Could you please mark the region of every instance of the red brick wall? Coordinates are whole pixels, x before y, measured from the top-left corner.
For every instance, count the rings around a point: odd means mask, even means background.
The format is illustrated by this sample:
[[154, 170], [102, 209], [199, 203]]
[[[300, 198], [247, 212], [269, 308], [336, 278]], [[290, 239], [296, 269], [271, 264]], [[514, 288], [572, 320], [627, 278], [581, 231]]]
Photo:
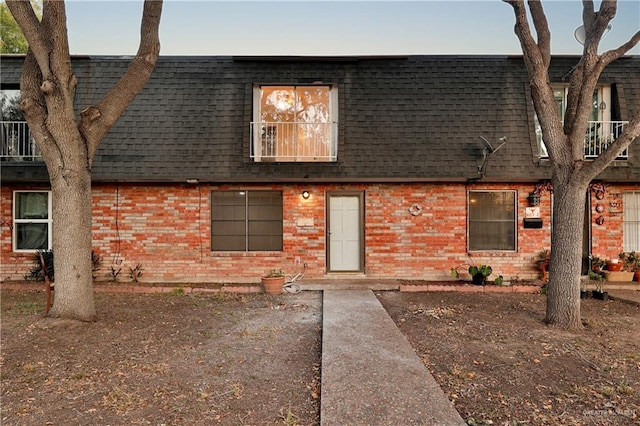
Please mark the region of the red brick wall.
[[[599, 201], [592, 193], [591, 200], [591, 214], [592, 252], [594, 255], [604, 259], [617, 258], [619, 253], [623, 251], [623, 193], [629, 191], [640, 191], [640, 185], [608, 185], [603, 198]], [[596, 207], [599, 203], [604, 209], [603, 213], [596, 212]], [[601, 226], [595, 222], [600, 215], [604, 220]]]
[[[112, 266], [121, 269], [120, 279], [127, 282], [129, 269], [141, 264], [144, 269], [141, 282], [257, 282], [262, 274], [272, 268], [282, 269], [291, 274], [300, 267], [295, 260], [309, 264], [307, 277], [325, 277], [325, 195], [327, 191], [347, 190], [365, 192], [365, 265], [367, 277], [441, 280], [450, 278], [450, 269], [459, 265], [486, 263], [493, 266], [494, 276], [502, 275], [507, 279], [530, 279], [539, 276], [532, 263], [539, 251], [550, 246], [550, 226], [551, 196], [544, 192], [540, 206], [544, 226], [540, 229], [523, 229], [523, 219], [528, 196], [534, 185], [462, 184], [424, 184], [263, 185], [152, 185], [144, 186], [128, 184], [115, 185], [95, 184], [93, 188], [94, 215], [93, 220], [94, 250], [102, 256], [103, 261], [98, 280], [108, 280]], [[283, 191], [283, 252], [210, 252], [210, 191], [229, 189], [274, 189]], [[467, 190], [517, 190], [518, 206], [517, 252], [496, 252], [466, 253], [466, 196]], [[606, 195], [607, 210], [603, 213], [606, 220], [603, 226], [593, 225], [593, 252], [599, 255], [615, 255], [622, 250], [622, 191], [632, 187], [616, 186], [609, 189]], [[0, 237], [2, 262], [1, 279], [21, 279], [31, 266], [31, 254], [12, 253], [10, 229], [13, 187], [4, 185], [1, 194], [2, 229]], [[413, 204], [421, 206], [421, 213], [414, 216], [408, 211]], [[312, 192], [308, 201], [300, 196], [303, 189]]]

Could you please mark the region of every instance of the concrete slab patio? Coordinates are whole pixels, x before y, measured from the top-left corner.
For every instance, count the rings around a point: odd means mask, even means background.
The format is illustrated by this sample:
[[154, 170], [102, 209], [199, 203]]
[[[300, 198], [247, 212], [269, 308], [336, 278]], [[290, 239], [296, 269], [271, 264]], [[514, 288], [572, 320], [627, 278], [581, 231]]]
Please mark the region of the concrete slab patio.
[[465, 423], [371, 290], [324, 290], [323, 303], [322, 372], [321, 426], [346, 425], [464, 425]]

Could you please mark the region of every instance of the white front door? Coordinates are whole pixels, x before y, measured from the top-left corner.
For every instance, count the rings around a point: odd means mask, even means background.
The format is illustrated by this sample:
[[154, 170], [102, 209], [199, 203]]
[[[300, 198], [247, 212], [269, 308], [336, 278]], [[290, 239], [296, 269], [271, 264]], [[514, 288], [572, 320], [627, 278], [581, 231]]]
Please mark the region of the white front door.
[[328, 244], [328, 255], [329, 261], [328, 270], [331, 272], [355, 272], [362, 271], [362, 229], [361, 194], [341, 194], [337, 195], [329, 195], [328, 204], [328, 228], [327, 232]]

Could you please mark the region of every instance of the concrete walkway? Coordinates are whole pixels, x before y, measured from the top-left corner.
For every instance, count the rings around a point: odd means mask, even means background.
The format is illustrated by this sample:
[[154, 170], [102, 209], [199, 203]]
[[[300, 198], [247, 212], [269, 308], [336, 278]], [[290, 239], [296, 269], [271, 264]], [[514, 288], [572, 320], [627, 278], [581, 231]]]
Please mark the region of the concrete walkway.
[[324, 290], [323, 302], [321, 426], [346, 425], [431, 425], [466, 425], [463, 420], [371, 290]]
[[628, 303], [634, 304], [640, 306], [640, 290], [622, 290], [614, 289], [612, 290], [608, 290], [610, 298]]

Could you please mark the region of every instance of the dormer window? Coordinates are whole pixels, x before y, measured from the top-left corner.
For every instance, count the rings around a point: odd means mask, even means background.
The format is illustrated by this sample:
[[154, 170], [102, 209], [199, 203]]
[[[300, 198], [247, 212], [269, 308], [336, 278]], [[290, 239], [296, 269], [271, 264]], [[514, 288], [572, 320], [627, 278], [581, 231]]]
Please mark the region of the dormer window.
[[268, 85], [254, 87], [254, 120], [251, 124], [252, 143], [251, 148], [251, 157], [257, 162], [331, 162], [337, 160], [337, 92], [332, 86], [323, 85], [290, 86]]
[[[613, 89], [609, 86], [600, 86], [593, 93], [591, 112], [589, 118], [588, 127], [585, 135], [584, 156], [585, 159], [593, 159], [597, 157], [621, 134], [624, 127], [628, 122], [619, 120], [618, 112], [613, 106], [611, 93]], [[563, 122], [567, 103], [568, 86], [562, 85], [553, 87], [554, 97]], [[537, 141], [540, 158], [548, 158], [548, 153], [542, 137], [542, 130], [540, 124], [536, 115], [534, 115], [535, 127]], [[627, 159], [627, 149], [617, 159], [622, 160]]]

